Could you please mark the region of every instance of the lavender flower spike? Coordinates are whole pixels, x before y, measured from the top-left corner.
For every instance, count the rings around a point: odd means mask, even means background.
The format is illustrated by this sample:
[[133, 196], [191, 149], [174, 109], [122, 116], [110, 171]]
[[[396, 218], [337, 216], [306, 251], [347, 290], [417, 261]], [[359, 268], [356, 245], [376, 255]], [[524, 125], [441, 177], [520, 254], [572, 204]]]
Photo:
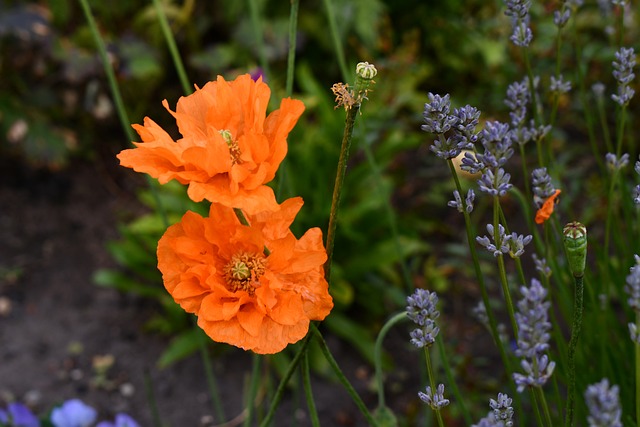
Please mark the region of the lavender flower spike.
[[518, 310], [515, 316], [518, 327], [518, 339], [515, 353], [518, 357], [522, 357], [521, 366], [524, 370], [524, 374], [514, 372], [513, 377], [519, 393], [526, 387], [542, 387], [548, 380], [555, 368], [555, 362], [551, 361], [545, 353], [549, 347], [550, 336], [549, 332], [551, 325], [548, 319], [548, 311], [551, 303], [545, 300], [548, 291], [536, 279], [532, 279], [530, 287], [521, 287], [522, 298], [517, 305]]
[[588, 427], [622, 427], [621, 418], [622, 412], [619, 399], [619, 389], [617, 385], [609, 386], [609, 382], [606, 378], [598, 383], [590, 385], [585, 392], [585, 399], [589, 412], [587, 419]]
[[459, 193], [456, 189], [453, 193], [454, 197], [454, 200], [449, 201], [448, 204], [449, 207], [456, 208], [462, 214], [466, 207], [466, 212], [471, 213], [473, 210], [473, 204], [475, 197], [474, 190], [470, 189], [467, 194], [464, 204]]
[[628, 104], [636, 92], [629, 86], [635, 77], [633, 69], [636, 63], [636, 56], [633, 48], [625, 48], [623, 47], [615, 54], [616, 60], [613, 61], [613, 75], [618, 83], [618, 93], [613, 95], [612, 98], [615, 102], [622, 106], [624, 106]]
[[429, 347], [434, 343], [439, 331], [435, 321], [439, 316], [439, 312], [436, 308], [436, 304], [438, 300], [436, 293], [421, 289], [416, 289], [413, 295], [407, 297], [407, 315], [418, 327], [410, 333], [412, 344], [419, 348]]
[[444, 397], [444, 384], [439, 384], [435, 392], [432, 392], [430, 385], [426, 387], [426, 393], [420, 391], [418, 394], [421, 400], [426, 403], [435, 411], [437, 411], [449, 405], [450, 401]]
[[512, 399], [506, 394], [498, 393], [497, 400], [490, 399], [490, 406], [496, 419], [503, 423], [504, 427], [513, 427], [514, 423], [512, 419], [514, 412], [512, 405]]
[[488, 233], [491, 239], [485, 235], [486, 236], [480, 237], [476, 237], [476, 241], [481, 245], [491, 252], [496, 257], [504, 253], [508, 253], [510, 249], [509, 246], [509, 240], [513, 237], [510, 235], [506, 235], [504, 227], [500, 224], [498, 224], [498, 235], [496, 236], [494, 227], [492, 224], [488, 224], [486, 227]]
[[509, 253], [512, 258], [520, 258], [524, 253], [524, 247], [532, 241], [532, 235], [526, 235], [528, 236], [520, 235], [516, 234], [518, 233], [513, 232], [508, 242], [509, 246]]

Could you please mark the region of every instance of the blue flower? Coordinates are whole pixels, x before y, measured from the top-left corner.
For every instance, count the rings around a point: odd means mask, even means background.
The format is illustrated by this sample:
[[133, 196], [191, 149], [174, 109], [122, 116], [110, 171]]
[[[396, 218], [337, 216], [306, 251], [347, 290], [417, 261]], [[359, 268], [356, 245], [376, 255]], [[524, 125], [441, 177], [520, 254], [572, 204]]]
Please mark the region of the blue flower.
[[105, 421], [100, 422], [96, 427], [141, 427], [134, 419], [127, 415], [122, 413], [116, 414], [115, 422]]
[[96, 420], [97, 414], [95, 410], [78, 399], [72, 399], [63, 403], [63, 405], [54, 409], [51, 413], [51, 421], [55, 427], [88, 427]]
[[0, 424], [15, 427], [40, 427], [40, 423], [38, 419], [25, 405], [16, 402], [8, 404], [6, 411], [1, 409], [0, 410]]

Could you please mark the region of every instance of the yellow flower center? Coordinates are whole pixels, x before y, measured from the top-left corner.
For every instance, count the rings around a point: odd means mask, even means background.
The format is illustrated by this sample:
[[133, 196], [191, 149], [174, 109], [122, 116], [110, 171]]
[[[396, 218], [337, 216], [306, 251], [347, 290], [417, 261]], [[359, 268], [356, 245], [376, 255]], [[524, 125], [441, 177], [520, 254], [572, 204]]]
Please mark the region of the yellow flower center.
[[223, 270], [225, 279], [229, 290], [236, 292], [242, 290], [246, 291], [251, 295], [255, 294], [255, 289], [260, 287], [259, 278], [265, 273], [266, 258], [261, 254], [241, 252], [234, 255], [231, 259], [225, 266]]
[[220, 135], [222, 136], [229, 148], [230, 152], [231, 159], [233, 164], [241, 163], [240, 157], [241, 153], [237, 141], [235, 141], [230, 131], [228, 130], [219, 130]]

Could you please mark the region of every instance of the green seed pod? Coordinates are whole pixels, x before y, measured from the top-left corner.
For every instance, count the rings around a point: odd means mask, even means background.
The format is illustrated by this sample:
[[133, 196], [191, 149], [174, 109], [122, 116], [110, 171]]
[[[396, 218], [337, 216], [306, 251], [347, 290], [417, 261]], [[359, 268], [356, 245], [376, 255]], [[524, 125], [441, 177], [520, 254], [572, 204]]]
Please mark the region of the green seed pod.
[[374, 65], [367, 62], [359, 62], [356, 67], [356, 72], [358, 76], [364, 79], [369, 80], [373, 79], [377, 74], [377, 70]]
[[579, 222], [575, 221], [565, 225], [563, 229], [563, 237], [564, 245], [567, 255], [570, 268], [575, 277], [582, 277], [584, 274], [586, 264], [587, 244], [587, 231], [585, 226]]

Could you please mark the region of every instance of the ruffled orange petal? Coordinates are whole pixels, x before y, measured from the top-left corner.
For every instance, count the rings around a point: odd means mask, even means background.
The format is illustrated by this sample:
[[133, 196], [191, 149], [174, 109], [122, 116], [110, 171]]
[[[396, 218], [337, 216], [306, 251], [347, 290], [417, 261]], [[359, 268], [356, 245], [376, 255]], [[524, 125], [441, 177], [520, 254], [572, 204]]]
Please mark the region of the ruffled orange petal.
[[[184, 215], [181, 222], [170, 227], [158, 243], [158, 266], [163, 275], [165, 286], [179, 305], [198, 316], [198, 323], [212, 339], [261, 353], [273, 353], [302, 338], [307, 333], [310, 320], [322, 320], [329, 314], [333, 304], [324, 275], [323, 264], [327, 257], [322, 242], [322, 232], [315, 227], [298, 239], [289, 231], [289, 226], [302, 205], [300, 197], [285, 201], [275, 212], [262, 212], [256, 215], [247, 214], [249, 226], [241, 224], [232, 209], [220, 204], [212, 204], [208, 219], [191, 212]], [[255, 281], [239, 282], [229, 276], [229, 266], [237, 263], [240, 258], [250, 266]], [[270, 254], [265, 257], [262, 250], [269, 248]]]
[[562, 191], [558, 189], [550, 197], [546, 199], [540, 209], [536, 212], [535, 221], [537, 224], [541, 224], [548, 220], [553, 212], [555, 207], [556, 199]]
[[162, 103], [174, 117], [182, 137], [176, 142], [151, 119], [145, 118], [144, 126], [134, 125], [143, 142], [137, 144], [135, 149], [125, 150], [118, 155], [122, 165], [151, 175], [164, 184], [173, 179], [189, 186], [188, 195], [196, 202], [206, 200], [245, 210], [250, 214], [266, 210], [274, 211], [278, 209], [273, 192], [265, 186], [274, 176], [287, 151], [287, 137], [304, 110], [302, 102], [290, 99], [283, 99], [279, 109], [265, 116], [271, 93], [269, 87], [260, 79], [253, 81], [247, 73], [230, 82], [220, 77], [188, 96], [179, 98], [175, 111], [171, 111], [166, 100]]

